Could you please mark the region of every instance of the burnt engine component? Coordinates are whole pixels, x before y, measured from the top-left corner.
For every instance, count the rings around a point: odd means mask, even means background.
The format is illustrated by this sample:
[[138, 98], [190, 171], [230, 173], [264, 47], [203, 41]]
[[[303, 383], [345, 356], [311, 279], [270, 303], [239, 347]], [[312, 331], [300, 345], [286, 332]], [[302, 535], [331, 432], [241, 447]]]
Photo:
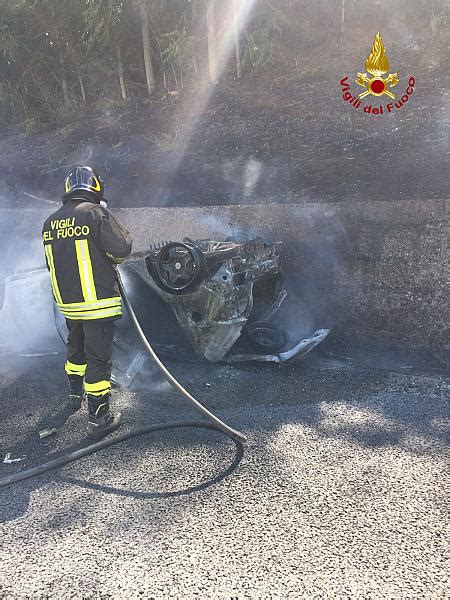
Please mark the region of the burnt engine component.
[[[196, 353], [210, 361], [222, 360], [241, 335], [244, 326], [250, 321], [269, 321], [288, 294], [283, 288], [283, 276], [277, 244], [268, 244], [259, 238], [241, 242], [232, 241], [192, 240], [184, 238], [182, 242], [169, 242], [161, 248], [133, 254], [126, 262], [126, 268], [131, 269], [170, 306]], [[248, 328], [248, 335], [261, 347], [272, 350], [279, 349], [287, 343], [287, 336], [269, 325], [264, 332], [260, 328]]]

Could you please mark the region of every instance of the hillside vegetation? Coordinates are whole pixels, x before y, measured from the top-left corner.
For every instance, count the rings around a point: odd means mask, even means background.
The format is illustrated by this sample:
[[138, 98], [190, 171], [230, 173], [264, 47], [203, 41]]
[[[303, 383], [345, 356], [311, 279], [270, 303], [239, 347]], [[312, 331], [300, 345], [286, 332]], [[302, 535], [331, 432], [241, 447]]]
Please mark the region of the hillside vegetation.
[[[0, 131], [0, 190], [4, 205], [58, 198], [63, 173], [77, 162], [90, 161], [104, 173], [116, 203], [122, 206], [195, 204], [342, 199], [347, 197], [386, 198], [386, 193], [414, 197], [443, 197], [447, 184], [442, 179], [445, 142], [448, 132], [445, 50], [449, 40], [449, 21], [445, 2], [344, 0], [225, 0], [0, 0]], [[352, 82], [363, 67], [375, 34], [380, 29], [393, 71], [398, 72], [402, 94], [412, 73], [418, 82], [409, 106], [383, 118], [359, 113], [343, 101], [339, 80], [346, 74]]]

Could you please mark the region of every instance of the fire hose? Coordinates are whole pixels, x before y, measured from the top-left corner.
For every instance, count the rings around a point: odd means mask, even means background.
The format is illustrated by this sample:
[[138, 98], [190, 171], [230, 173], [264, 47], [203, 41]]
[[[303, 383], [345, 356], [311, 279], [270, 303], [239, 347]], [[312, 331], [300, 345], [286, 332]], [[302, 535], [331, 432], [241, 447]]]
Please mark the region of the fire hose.
[[244, 443], [247, 439], [244, 434], [230, 427], [212, 413], [198, 401], [181, 385], [162, 363], [142, 330], [138, 319], [132, 307], [125, 289], [118, 269], [116, 269], [116, 276], [120, 292], [130, 319], [140, 339], [146, 350], [167, 381], [183, 395], [199, 413], [205, 416], [208, 421], [173, 421], [154, 424], [123, 433], [112, 438], [107, 438], [69, 453], [63, 455], [46, 463], [0, 478], [0, 488], [44, 473], [77, 460], [128, 439], [147, 433], [175, 428], [181, 428], [190, 427], [211, 429], [220, 431], [232, 439]]

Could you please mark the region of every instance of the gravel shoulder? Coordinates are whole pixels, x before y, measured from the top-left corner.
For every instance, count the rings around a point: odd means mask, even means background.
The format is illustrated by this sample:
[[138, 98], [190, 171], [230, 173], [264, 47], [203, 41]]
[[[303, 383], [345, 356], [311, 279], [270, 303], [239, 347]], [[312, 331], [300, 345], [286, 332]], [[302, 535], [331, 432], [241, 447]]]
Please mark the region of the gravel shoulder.
[[[170, 365], [196, 396], [232, 425], [249, 434], [244, 449], [216, 433], [202, 430], [177, 430], [136, 438], [44, 476], [0, 491], [1, 574], [0, 593], [2, 597], [263, 597], [444, 597], [448, 591], [446, 575], [446, 539], [444, 534], [446, 439], [448, 404], [448, 382], [443, 371], [404, 372], [364, 367], [349, 361], [313, 355], [301, 364], [224, 367]], [[45, 357], [3, 357], [1, 372], [0, 401], [4, 417], [0, 425], [1, 457], [27, 455], [23, 462], [0, 465], [0, 475], [41, 462], [69, 447], [83, 445], [86, 414], [67, 415], [61, 407], [65, 386], [62, 353]], [[125, 428], [194, 415], [156, 375], [149, 378], [147, 391], [131, 393], [116, 390], [115, 402], [126, 414]], [[36, 433], [45, 426], [58, 426], [58, 434], [44, 442]]]

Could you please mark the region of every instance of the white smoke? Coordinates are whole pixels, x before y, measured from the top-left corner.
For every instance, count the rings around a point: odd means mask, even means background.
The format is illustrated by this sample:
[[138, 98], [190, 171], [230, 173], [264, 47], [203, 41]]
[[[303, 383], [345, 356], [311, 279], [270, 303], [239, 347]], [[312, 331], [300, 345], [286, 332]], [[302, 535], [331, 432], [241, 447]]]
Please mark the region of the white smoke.
[[[0, 251], [2, 258], [0, 266], [0, 353], [16, 351], [29, 352], [47, 351], [55, 348], [60, 349], [53, 317], [53, 301], [51, 293], [50, 280], [46, 267], [41, 237], [41, 229], [45, 218], [54, 210], [52, 202], [48, 208], [39, 209], [15, 208], [0, 208]], [[2, 195], [2, 204], [11, 205], [10, 199]]]

